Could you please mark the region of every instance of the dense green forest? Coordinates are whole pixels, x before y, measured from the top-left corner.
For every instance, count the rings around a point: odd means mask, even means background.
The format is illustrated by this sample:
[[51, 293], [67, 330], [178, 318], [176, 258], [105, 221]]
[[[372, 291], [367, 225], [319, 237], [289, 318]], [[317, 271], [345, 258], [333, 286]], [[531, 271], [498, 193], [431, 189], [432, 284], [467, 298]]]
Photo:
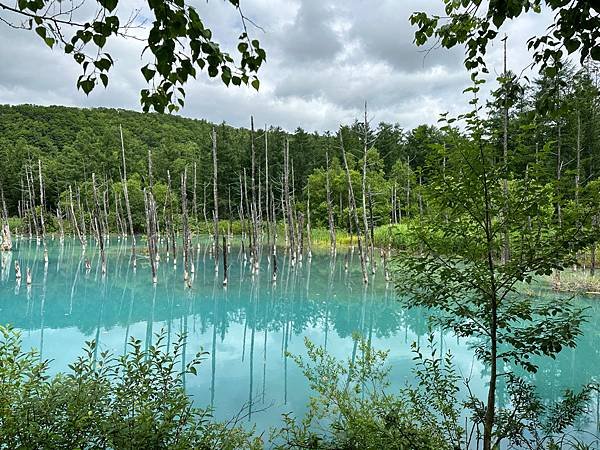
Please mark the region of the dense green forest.
[[[277, 198], [282, 191], [284, 148], [289, 140], [292, 197], [303, 211], [310, 192], [313, 226], [327, 226], [326, 169], [329, 157], [332, 214], [336, 227], [348, 229], [348, 193], [340, 147], [340, 133], [347, 155], [355, 192], [360, 192], [365, 148], [367, 157], [366, 180], [374, 225], [383, 225], [423, 214], [428, 207], [420, 193], [420, 186], [427, 184], [433, 162], [439, 155], [439, 148], [452, 146], [465, 137], [459, 122], [441, 127], [422, 125], [408, 131], [397, 124], [356, 121], [333, 132], [313, 133], [297, 128], [293, 133], [274, 126], [254, 130], [178, 117], [108, 109], [81, 109], [58, 106], [0, 106], [0, 161], [3, 168], [0, 176], [9, 215], [22, 215], [28, 202], [26, 170], [30, 172], [34, 191], [39, 184], [38, 159], [41, 163], [45, 187], [45, 208], [55, 212], [60, 196], [65, 200], [69, 185], [91, 198], [90, 180], [93, 172], [108, 192], [109, 209], [120, 191], [121, 163], [119, 125], [122, 126], [135, 230], [144, 231], [143, 189], [148, 183], [148, 151], [152, 152], [152, 173], [159, 211], [165, 199], [168, 170], [173, 180], [173, 191], [179, 191], [179, 174], [188, 167], [188, 192], [195, 215], [205, 207], [210, 221], [213, 206], [212, 183], [211, 129], [215, 126], [217, 142], [219, 208], [222, 218], [237, 219], [244, 174], [251, 176], [251, 150], [254, 145], [256, 162], [255, 184], [261, 214], [266, 214], [267, 182]], [[553, 185], [560, 204], [575, 199], [579, 191], [597, 179], [600, 166], [600, 137], [598, 87], [598, 68], [590, 64], [579, 70], [567, 65], [551, 77], [543, 76], [530, 83], [510, 73], [499, 79], [501, 84], [490, 96], [485, 108], [488, 143], [502, 160], [504, 149], [504, 124], [506, 116], [506, 153], [510, 155], [509, 170], [513, 178], [535, 177], [539, 182]]]

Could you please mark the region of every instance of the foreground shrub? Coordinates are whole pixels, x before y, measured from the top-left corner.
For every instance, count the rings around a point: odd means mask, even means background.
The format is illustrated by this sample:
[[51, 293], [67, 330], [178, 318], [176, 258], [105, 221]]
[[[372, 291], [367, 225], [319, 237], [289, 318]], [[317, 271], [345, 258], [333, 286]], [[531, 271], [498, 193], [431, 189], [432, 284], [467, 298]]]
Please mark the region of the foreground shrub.
[[213, 421], [209, 410], [195, 408], [184, 390], [182, 376], [186, 373], [194, 373], [204, 354], [199, 352], [182, 370], [181, 358], [185, 336], [179, 336], [172, 348], [167, 349], [164, 332], [157, 334], [155, 344], [143, 351], [141, 341], [132, 338], [129, 344], [130, 351], [118, 358], [107, 352], [99, 352], [94, 342], [88, 342], [83, 356], [70, 366], [71, 372], [48, 377], [48, 361], [41, 361], [35, 351], [23, 352], [20, 334], [10, 328], [0, 327], [0, 449], [180, 449], [263, 449], [262, 441], [234, 424], [224, 424]]
[[[355, 351], [349, 360], [339, 360], [306, 339], [308, 358], [294, 356], [295, 360], [306, 376], [315, 395], [311, 398], [307, 414], [299, 420], [290, 414], [284, 416], [284, 426], [271, 432], [276, 449], [355, 450], [387, 449], [398, 450], [463, 450], [481, 447], [485, 414], [484, 404], [469, 387], [469, 380], [462, 377], [455, 370], [451, 354], [439, 355], [430, 335], [425, 353], [413, 343], [414, 381], [402, 389], [394, 391], [389, 386], [389, 367], [386, 363], [387, 352], [375, 351], [368, 341], [355, 336]], [[596, 449], [600, 441], [599, 437], [574, 426], [579, 420], [584, 424], [591, 393], [597, 388], [593, 385], [584, 386], [579, 392], [566, 391], [561, 399], [549, 403], [540, 398], [531, 384], [513, 374], [506, 373], [506, 404], [498, 409], [499, 438], [495, 448], [541, 450]]]

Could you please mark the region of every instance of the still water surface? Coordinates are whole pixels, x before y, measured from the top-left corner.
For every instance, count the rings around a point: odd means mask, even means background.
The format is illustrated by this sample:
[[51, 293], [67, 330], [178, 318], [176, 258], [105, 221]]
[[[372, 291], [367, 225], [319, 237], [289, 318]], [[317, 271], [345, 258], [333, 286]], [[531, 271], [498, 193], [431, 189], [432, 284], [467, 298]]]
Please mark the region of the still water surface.
[[[68, 238], [62, 247], [55, 241], [49, 242], [48, 264], [44, 264], [43, 247], [30, 240], [18, 241], [14, 252], [2, 255], [0, 278], [0, 324], [11, 324], [22, 331], [26, 348], [35, 347], [51, 362], [52, 372], [67, 370], [67, 365], [80, 355], [85, 341], [96, 339], [100, 349], [118, 354], [125, 351], [128, 336], [134, 336], [149, 345], [162, 328], [173, 342], [177, 333], [187, 332], [186, 354], [188, 359], [201, 349], [210, 352], [196, 375], [186, 377], [186, 388], [198, 406], [213, 405], [217, 418], [230, 418], [242, 409], [247, 421], [261, 431], [278, 424], [282, 413], [303, 414], [310, 392], [301, 372], [286, 354], [305, 354], [304, 341], [305, 336], [340, 358], [351, 357], [356, 351], [352, 333], [362, 333], [377, 349], [389, 349], [392, 387], [400, 387], [411, 380], [412, 355], [410, 349], [411, 342], [425, 342], [428, 332], [427, 316], [420, 310], [405, 310], [397, 301], [391, 284], [386, 283], [380, 269], [365, 289], [361, 281], [358, 254], [352, 255], [348, 273], [344, 269], [345, 252], [332, 259], [327, 251], [315, 252], [313, 258], [293, 268], [282, 254], [278, 256], [279, 278], [273, 286], [266, 257], [260, 274], [253, 277], [237, 245], [232, 247], [229, 259], [229, 285], [225, 290], [222, 285], [222, 268], [215, 276], [214, 262], [205, 244], [194, 248], [195, 272], [192, 290], [184, 287], [182, 262], [175, 268], [164, 259], [159, 265], [158, 286], [152, 286], [148, 261], [140, 255], [136, 272], [131, 267], [129, 245], [113, 239], [108, 248], [108, 275], [101, 277], [97, 249], [89, 246], [84, 256], [78, 243]], [[555, 400], [565, 388], [575, 388], [600, 377], [600, 299], [582, 298], [578, 302], [586, 304], [589, 318], [577, 348], [564, 350], [556, 360], [543, 360], [536, 376], [530, 376], [545, 401]], [[468, 346], [451, 335], [437, 332], [435, 340], [442, 351], [451, 350], [460, 373], [471, 378], [471, 389], [482, 393], [485, 368], [475, 362]], [[598, 427], [598, 402], [593, 402], [588, 428]], [[23, 270], [22, 284], [16, 284], [13, 267], [17, 259]], [[33, 283], [29, 288], [25, 282], [25, 267], [31, 267]], [[90, 258], [91, 271], [85, 270], [84, 258]], [[552, 295], [540, 290], [540, 295]]]

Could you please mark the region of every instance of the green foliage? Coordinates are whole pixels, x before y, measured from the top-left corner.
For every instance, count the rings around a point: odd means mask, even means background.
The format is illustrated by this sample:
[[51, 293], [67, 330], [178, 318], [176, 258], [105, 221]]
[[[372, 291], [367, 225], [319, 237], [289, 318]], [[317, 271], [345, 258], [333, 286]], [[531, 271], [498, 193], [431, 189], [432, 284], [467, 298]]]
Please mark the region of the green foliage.
[[194, 374], [205, 353], [199, 353], [184, 367], [181, 362], [185, 336], [179, 336], [171, 349], [167, 348], [165, 332], [157, 333], [155, 343], [144, 351], [139, 340], [131, 339], [128, 352], [118, 357], [98, 350], [94, 341], [88, 342], [83, 355], [70, 365], [70, 372], [50, 377], [48, 373], [48, 361], [41, 361], [36, 351], [23, 351], [20, 334], [10, 328], [0, 327], [0, 448], [20, 449], [99, 448], [130, 449], [144, 448], [165, 449], [215, 449], [262, 448], [261, 441], [239, 427], [213, 422], [210, 411], [194, 407], [184, 391], [183, 378], [187, 372]]
[[[225, 85], [251, 85], [258, 91], [259, 81], [256, 74], [266, 59], [266, 53], [257, 40], [250, 37], [246, 30], [246, 18], [240, 8], [239, 0], [228, 1], [239, 13], [243, 31], [238, 37], [237, 58], [220, 49], [219, 41], [214, 40], [212, 31], [206, 27], [196, 7], [182, 0], [147, 0], [148, 17], [152, 24], [143, 51], [148, 51], [152, 61], [141, 68], [142, 75], [151, 88], [141, 90], [141, 103], [144, 111], [173, 112], [184, 106], [185, 92], [184, 87], [190, 78], [196, 78], [197, 72], [206, 69], [210, 78], [219, 76]], [[141, 21], [137, 21], [138, 12], [132, 11], [130, 19], [124, 20], [118, 16], [118, 6], [124, 5], [125, 1], [113, 0], [88, 1], [85, 10], [91, 14], [78, 22], [73, 13], [78, 12], [82, 5], [58, 6], [53, 0], [17, 1], [16, 7], [2, 6], [2, 20], [15, 27], [32, 29], [51, 48], [59, 46], [81, 66], [82, 72], [77, 81], [77, 87], [87, 95], [100, 83], [106, 88], [109, 82], [109, 72], [116, 63], [106, 50], [108, 43], [120, 38], [139, 38], [135, 33], [135, 28], [140, 26]], [[25, 25], [19, 24], [20, 19], [24, 21]]]
[[[461, 378], [454, 366], [452, 354], [438, 355], [433, 335], [429, 334], [425, 350], [412, 344], [414, 380], [398, 391], [391, 391], [389, 384], [390, 367], [386, 362], [388, 353], [374, 349], [366, 339], [355, 335], [353, 356], [345, 360], [337, 359], [306, 338], [307, 358], [294, 356], [295, 361], [304, 373], [314, 394], [310, 399], [308, 412], [301, 420], [290, 414], [283, 415], [283, 426], [272, 430], [271, 441], [276, 449], [350, 449], [354, 450], [377, 449], [420, 450], [481, 448], [482, 404], [468, 389], [466, 395], [461, 393], [463, 382], [469, 387], [470, 380]], [[558, 401], [546, 404], [536, 394], [532, 385], [509, 373], [506, 384], [507, 405], [498, 411], [498, 426], [511, 448], [529, 448], [539, 450], [553, 450], [585, 447], [587, 441], [577, 438], [575, 422], [585, 414], [586, 406], [596, 386], [586, 386], [579, 392], [566, 391]]]
[[278, 449], [342, 449], [369, 450], [383, 449], [413, 450], [452, 449], [451, 445], [446, 441], [433, 420], [429, 424], [420, 411], [411, 408], [404, 397], [391, 395], [387, 392], [389, 367], [384, 364], [388, 353], [374, 350], [366, 340], [355, 337], [356, 359], [338, 360], [327, 353], [324, 348], [315, 346], [311, 341], [305, 339], [308, 355], [308, 360], [295, 356], [294, 358], [308, 380], [315, 394], [310, 400], [308, 413], [300, 422], [289, 415], [285, 415], [283, 428], [274, 431], [272, 437]]
[[[532, 176], [513, 179], [508, 158], [499, 163], [480, 112], [477, 95], [481, 82], [474, 73], [472, 91], [475, 95], [472, 111], [462, 116], [466, 123], [469, 139], [459, 139], [447, 147], [438, 148], [439, 156], [430, 158], [430, 181], [423, 191], [430, 209], [412, 229], [418, 243], [413, 250], [399, 257], [397, 269], [397, 288], [408, 307], [423, 307], [432, 310], [430, 321], [466, 339], [475, 352], [475, 356], [489, 367], [488, 392], [485, 402], [473, 397], [468, 407], [474, 412], [474, 422], [483, 426], [483, 450], [491, 450], [504, 439], [511, 439], [513, 427], [505, 428], [504, 413], [496, 404], [497, 386], [502, 367], [521, 366], [534, 373], [538, 367], [529, 359], [535, 355], [556, 356], [564, 346], [575, 347], [584, 320], [582, 310], [568, 301], [551, 303], [522, 294], [521, 287], [532, 282], [535, 276], [552, 274], [575, 262], [577, 253], [596, 242], [598, 234], [594, 227], [588, 228], [583, 224], [598, 214], [598, 203], [584, 201], [564, 203], [555, 187]], [[521, 380], [516, 378], [508, 382], [517, 388]], [[511, 418], [523, 412], [509, 412]]]
[[533, 50], [534, 61], [541, 64], [546, 74], [552, 77], [561, 66], [561, 58], [567, 54], [578, 52], [582, 64], [588, 57], [596, 61], [600, 61], [600, 49], [597, 44], [600, 37], [600, 19], [597, 6], [594, 8], [588, 0], [579, 0], [568, 2], [561, 0], [516, 0], [505, 2], [482, 2], [478, 0], [457, 1], [453, 0], [443, 0], [445, 7], [445, 16], [431, 15], [424, 12], [414, 12], [409, 21], [418, 28], [415, 34], [415, 43], [422, 46], [432, 39], [439, 40], [443, 47], [451, 48], [462, 43], [466, 48], [465, 66], [469, 70], [480, 70], [487, 72], [484, 60], [484, 56], [488, 47], [497, 37], [504, 23], [527, 13], [540, 13], [543, 5], [553, 11], [554, 20], [544, 35], [531, 37], [528, 42], [528, 48]]

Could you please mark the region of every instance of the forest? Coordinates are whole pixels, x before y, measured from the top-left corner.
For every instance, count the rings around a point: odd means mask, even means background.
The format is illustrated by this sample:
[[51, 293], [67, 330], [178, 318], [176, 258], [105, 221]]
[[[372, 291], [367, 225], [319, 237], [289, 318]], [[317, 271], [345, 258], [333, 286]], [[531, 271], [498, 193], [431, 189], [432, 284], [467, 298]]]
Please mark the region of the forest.
[[[212, 192], [213, 172], [211, 130], [216, 130], [220, 217], [234, 220], [239, 217], [241, 179], [251, 176], [253, 148], [255, 153], [255, 187], [260, 200], [260, 214], [266, 213], [268, 184], [278, 197], [283, 190], [284, 148], [289, 143], [292, 196], [304, 212], [309, 192], [315, 227], [327, 227], [327, 195], [324, 188], [327, 171], [329, 176], [332, 215], [335, 227], [348, 230], [348, 194], [340, 146], [340, 135], [347, 154], [354, 191], [360, 192], [363, 167], [366, 154], [366, 181], [374, 226], [393, 224], [427, 213], [420, 191], [429, 181], [432, 160], [436, 158], [441, 147], [449, 147], [466, 138], [460, 127], [451, 122], [440, 126], [422, 125], [410, 130], [403, 129], [400, 124], [370, 123], [367, 110], [366, 121], [356, 121], [331, 132], [313, 133], [297, 128], [293, 133], [271, 125], [251, 130], [179, 117], [105, 109], [88, 110], [57, 106], [0, 106], [1, 161], [4, 168], [0, 180], [9, 215], [23, 217], [32, 204], [27, 187], [29, 172], [35, 199], [40, 175], [38, 161], [44, 181], [45, 207], [54, 216], [60, 199], [66, 200], [69, 186], [81, 192], [87, 209], [91, 203], [91, 174], [95, 173], [108, 200], [111, 214], [110, 230], [117, 230], [113, 202], [121, 203], [121, 144], [119, 130], [122, 126], [135, 232], [145, 231], [143, 190], [148, 184], [148, 152], [152, 153], [152, 176], [159, 209], [163, 208], [167, 186], [167, 170], [175, 181], [187, 166], [190, 179], [188, 189], [195, 220], [201, 221], [201, 209], [210, 217], [214, 202]], [[591, 62], [579, 70], [568, 64], [552, 77], [544, 76], [529, 82], [509, 72], [500, 80], [503, 84], [490, 94], [485, 107], [488, 142], [499, 161], [505, 153], [510, 156], [508, 171], [517, 180], [533, 175], [541, 183], [553, 186], [560, 199], [557, 204], [574, 200], [580, 191], [595, 184], [600, 166], [597, 149], [600, 138], [598, 119], [598, 68]], [[178, 183], [172, 183], [176, 198], [180, 198]], [[276, 204], [276, 214], [280, 218], [280, 208]], [[63, 215], [69, 209], [62, 204]]]

